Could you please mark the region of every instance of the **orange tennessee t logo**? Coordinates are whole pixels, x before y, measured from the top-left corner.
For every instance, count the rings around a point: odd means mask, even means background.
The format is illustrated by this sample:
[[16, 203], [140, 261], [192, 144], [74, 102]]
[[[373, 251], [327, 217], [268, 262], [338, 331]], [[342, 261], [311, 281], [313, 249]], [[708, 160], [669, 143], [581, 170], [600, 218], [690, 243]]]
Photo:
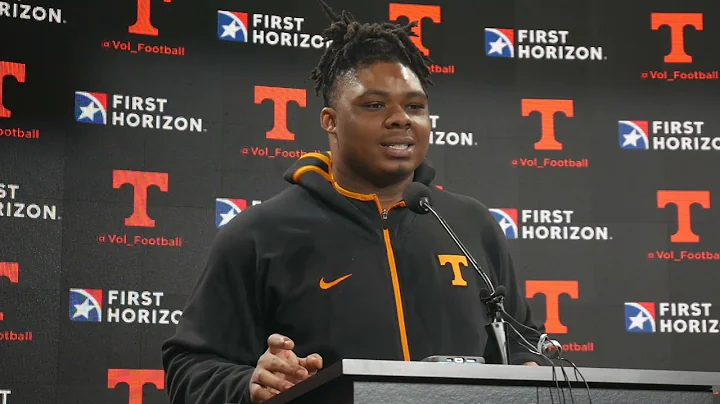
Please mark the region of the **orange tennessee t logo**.
[[2, 61], [0, 61], [0, 118], [11, 118], [11, 111], [3, 106], [3, 79], [7, 76], [13, 77], [19, 83], [24, 83], [26, 75], [26, 66], [25, 64]]
[[295, 134], [288, 129], [288, 114], [287, 110], [289, 102], [295, 102], [300, 108], [305, 108], [307, 104], [306, 89], [255, 86], [254, 100], [255, 104], [261, 104], [266, 100], [270, 100], [273, 105], [273, 128], [266, 132], [266, 138], [273, 140], [280, 140], [295, 141]]
[[134, 190], [134, 198], [133, 202], [134, 206], [133, 214], [125, 219], [125, 226], [146, 227], [155, 227], [155, 221], [147, 215], [147, 207], [148, 187], [155, 186], [163, 192], [168, 192], [168, 173], [144, 172], [139, 171], [117, 170], [113, 170], [113, 189], [120, 189], [123, 185], [128, 184], [132, 186]]
[[[0, 262], [0, 277], [5, 277], [9, 279], [10, 283], [15, 283], [16, 285], [19, 281], [19, 264], [16, 262]], [[2, 311], [0, 311], [0, 321], [4, 321], [4, 315]]]
[[422, 43], [422, 22], [423, 18], [427, 18], [437, 24], [441, 23], [441, 7], [436, 5], [403, 4], [399, 3], [389, 3], [389, 19], [395, 21], [402, 16], [407, 17], [410, 22], [416, 21], [418, 25], [411, 29], [415, 36], [409, 37], [413, 43], [425, 56], [429, 56], [430, 50]]
[[659, 190], [657, 193], [657, 208], [664, 208], [669, 204], [675, 204], [677, 207], [677, 232], [671, 236], [670, 241], [673, 243], [698, 243], [700, 239], [698, 235], [693, 232], [691, 225], [691, 205], [696, 203], [706, 209], [710, 209], [710, 195], [709, 191], [675, 191]]
[[571, 280], [561, 281], [548, 281], [544, 280], [538, 281], [528, 280], [526, 283], [526, 298], [530, 299], [539, 294], [545, 295], [546, 301], [546, 317], [545, 326], [547, 334], [567, 334], [567, 327], [560, 322], [559, 308], [559, 296], [566, 293], [571, 299], [578, 299], [579, 295], [578, 286], [578, 281]]
[[[151, 36], [158, 36], [158, 29], [153, 26], [151, 22], [151, 0], [137, 0], [137, 9], [136, 22], [132, 25], [128, 27], [128, 32], [132, 34]], [[164, 0], [165, 3], [170, 3], [172, 0]]]
[[325, 290], [330, 289], [351, 276], [352, 276], [352, 274], [348, 274], [330, 282], [326, 282], [323, 277], [320, 279], [319, 283], [320, 289]]
[[460, 286], [464, 287], [467, 286], [467, 282], [463, 278], [460, 265], [466, 267], [468, 266], [468, 262], [466, 257], [462, 255], [438, 255], [440, 265], [444, 266], [449, 263], [453, 272], [452, 286]]
[[108, 369], [108, 389], [115, 389], [119, 384], [128, 384], [127, 390], [129, 394], [128, 404], [143, 404], [143, 386], [147, 384], [154, 385], [157, 390], [164, 390], [164, 370], [129, 369]]
[[558, 112], [562, 113], [568, 118], [572, 118], [574, 114], [574, 107], [573, 100], [535, 99], [521, 99], [521, 112], [523, 117], [528, 117], [531, 113], [536, 112], [540, 115], [541, 121], [541, 139], [533, 145], [535, 150], [563, 150], [563, 145], [555, 139], [554, 115]]
[[670, 52], [664, 58], [664, 63], [692, 63], [692, 57], [685, 52], [684, 43], [684, 28], [691, 25], [697, 31], [703, 31], [703, 13], [651, 13], [651, 30], [658, 30], [662, 26], [668, 26], [670, 30], [670, 42], [671, 40]]

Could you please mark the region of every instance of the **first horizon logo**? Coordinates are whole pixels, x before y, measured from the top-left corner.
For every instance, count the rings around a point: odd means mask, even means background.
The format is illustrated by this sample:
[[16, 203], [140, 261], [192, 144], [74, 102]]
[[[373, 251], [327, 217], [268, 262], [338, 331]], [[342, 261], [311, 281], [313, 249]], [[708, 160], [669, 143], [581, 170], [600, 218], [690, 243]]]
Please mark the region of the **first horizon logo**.
[[59, 8], [47, 7], [36, 5], [24, 4], [17, 0], [13, 4], [5, 1], [0, 1], [0, 17], [39, 22], [47, 22], [53, 24], [66, 24], [67, 22], [62, 16], [62, 9]]
[[[685, 65], [692, 64], [695, 58], [686, 52], [686, 39], [690, 37], [693, 42], [701, 38], [704, 30], [704, 17], [702, 13], [650, 13], [650, 30], [662, 33], [669, 44], [669, 51], [663, 58], [663, 62], [668, 65]], [[650, 70], [641, 72], [641, 80], [660, 80], [668, 82], [681, 81], [710, 80], [720, 80], [720, 70], [683, 70], [677, 68], [670, 70]]]
[[216, 213], [215, 218], [216, 228], [221, 228], [228, 224], [231, 220], [244, 211], [249, 207], [258, 205], [263, 202], [259, 200], [254, 200], [248, 201], [244, 199], [230, 198], [216, 198]]
[[656, 121], [624, 120], [618, 121], [619, 133], [619, 145], [621, 149], [634, 150], [675, 151], [720, 151], [720, 137], [714, 136], [706, 136], [704, 132], [705, 121]]
[[[168, 99], [160, 97], [113, 94], [109, 97], [107, 93], [82, 91], [75, 91], [75, 121], [81, 123], [148, 129], [185, 132], [207, 132], [203, 125], [203, 118], [168, 115], [166, 111], [168, 104]], [[109, 108], [108, 99], [111, 100], [112, 109]]]
[[624, 306], [625, 312], [625, 330], [630, 333], [648, 333], [713, 334], [720, 333], [720, 320], [711, 317], [712, 303], [708, 302], [626, 302]]
[[17, 198], [21, 188], [19, 184], [0, 183], [0, 218], [13, 218], [39, 220], [52, 220], [50, 221], [62, 220], [58, 213], [58, 209], [57, 205], [49, 205], [42, 203], [37, 203]]
[[430, 133], [429, 144], [439, 146], [475, 146], [478, 144], [474, 139], [474, 135], [472, 132], [456, 131], [450, 131], [444, 130], [444, 127], [439, 126], [437, 122], [441, 119], [439, 115], [429, 115], [432, 129]]
[[320, 49], [329, 47], [330, 41], [326, 42], [322, 35], [305, 33], [301, 30], [306, 19], [302, 17], [256, 14], [249, 14], [244, 12], [221, 10], [217, 10], [217, 30], [218, 40], [245, 43], [249, 42], [254, 44], [311, 49]]
[[607, 226], [578, 226], [572, 225], [574, 211], [557, 209], [523, 209], [519, 210], [515, 208], [490, 208], [490, 212], [501, 228], [507, 239], [558, 240], [612, 240]]
[[485, 56], [496, 58], [509, 58], [543, 60], [562, 60], [601, 61], [607, 59], [601, 46], [576, 46], [568, 43], [569, 31], [565, 30], [518, 29], [504, 28], [485, 28]]
[[[175, 310], [167, 309], [162, 306], [162, 301], [164, 297], [164, 292], [153, 291], [109, 290], [105, 293], [100, 289], [71, 288], [69, 298], [69, 319], [74, 322], [144, 324], [177, 325], [182, 314], [182, 310]], [[103, 296], [107, 297], [105, 302]]]

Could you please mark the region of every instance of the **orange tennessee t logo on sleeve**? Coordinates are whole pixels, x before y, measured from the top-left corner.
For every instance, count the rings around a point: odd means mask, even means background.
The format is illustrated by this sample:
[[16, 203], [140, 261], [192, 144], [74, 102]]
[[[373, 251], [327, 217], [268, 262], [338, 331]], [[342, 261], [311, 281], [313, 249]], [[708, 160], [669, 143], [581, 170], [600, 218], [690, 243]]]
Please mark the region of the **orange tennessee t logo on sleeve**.
[[324, 290], [330, 289], [351, 276], [353, 274], [349, 274], [329, 282], [326, 282], [323, 277], [320, 279], [319, 284], [320, 288]]

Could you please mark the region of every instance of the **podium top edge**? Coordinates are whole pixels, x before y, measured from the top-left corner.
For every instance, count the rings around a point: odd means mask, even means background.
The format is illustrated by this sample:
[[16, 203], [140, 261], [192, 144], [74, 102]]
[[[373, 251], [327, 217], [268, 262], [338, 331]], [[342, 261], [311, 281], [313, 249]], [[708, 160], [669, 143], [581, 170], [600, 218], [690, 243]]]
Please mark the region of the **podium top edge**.
[[[345, 359], [330, 366], [326, 371], [336, 377], [347, 376], [351, 377], [414, 378], [475, 379], [515, 381], [554, 381], [552, 367], [548, 366], [537, 367], [481, 364], [441, 363], [412, 361], [394, 361]], [[720, 386], [720, 372], [677, 371], [607, 368], [578, 368], [588, 383], [597, 384], [633, 384], [679, 386]], [[573, 367], [565, 365], [565, 370], [571, 380], [583, 381], [581, 377], [576, 375]], [[556, 365], [556, 372], [562, 380], [561, 370]]]
[[[314, 376], [289, 390], [269, 400], [267, 404], [284, 404], [314, 389], [337, 380], [344, 379], [369, 381], [378, 380], [403, 382], [403, 379], [418, 381], [424, 379], [431, 383], [435, 380], [452, 383], [492, 384], [496, 382], [501, 384], [536, 385], [554, 383], [552, 367], [548, 366], [539, 367], [480, 364], [446, 363], [410, 361], [389, 361], [377, 360], [345, 359], [331, 365]], [[716, 391], [720, 386], [720, 372], [677, 371], [605, 368], [578, 368], [591, 388], [601, 387], [630, 388], [656, 386], [661, 389]], [[564, 366], [570, 381], [582, 383], [582, 377], [576, 376], [573, 367]], [[564, 384], [564, 378], [560, 369], [556, 366], [555, 378]]]

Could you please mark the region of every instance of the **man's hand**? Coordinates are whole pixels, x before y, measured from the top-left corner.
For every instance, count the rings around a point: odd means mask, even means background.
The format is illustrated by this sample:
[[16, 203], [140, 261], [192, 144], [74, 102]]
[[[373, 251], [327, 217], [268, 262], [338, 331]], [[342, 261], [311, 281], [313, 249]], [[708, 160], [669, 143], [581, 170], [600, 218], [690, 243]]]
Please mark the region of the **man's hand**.
[[268, 349], [259, 359], [250, 381], [250, 394], [251, 402], [255, 404], [264, 402], [276, 395], [315, 374], [323, 365], [321, 356], [315, 353], [304, 358], [298, 358], [294, 352], [294, 342], [287, 337], [277, 334], [273, 334], [268, 339]]
[[524, 363], [523, 362], [523, 366], [538, 366], [540, 365], [533, 361], [528, 362]]

